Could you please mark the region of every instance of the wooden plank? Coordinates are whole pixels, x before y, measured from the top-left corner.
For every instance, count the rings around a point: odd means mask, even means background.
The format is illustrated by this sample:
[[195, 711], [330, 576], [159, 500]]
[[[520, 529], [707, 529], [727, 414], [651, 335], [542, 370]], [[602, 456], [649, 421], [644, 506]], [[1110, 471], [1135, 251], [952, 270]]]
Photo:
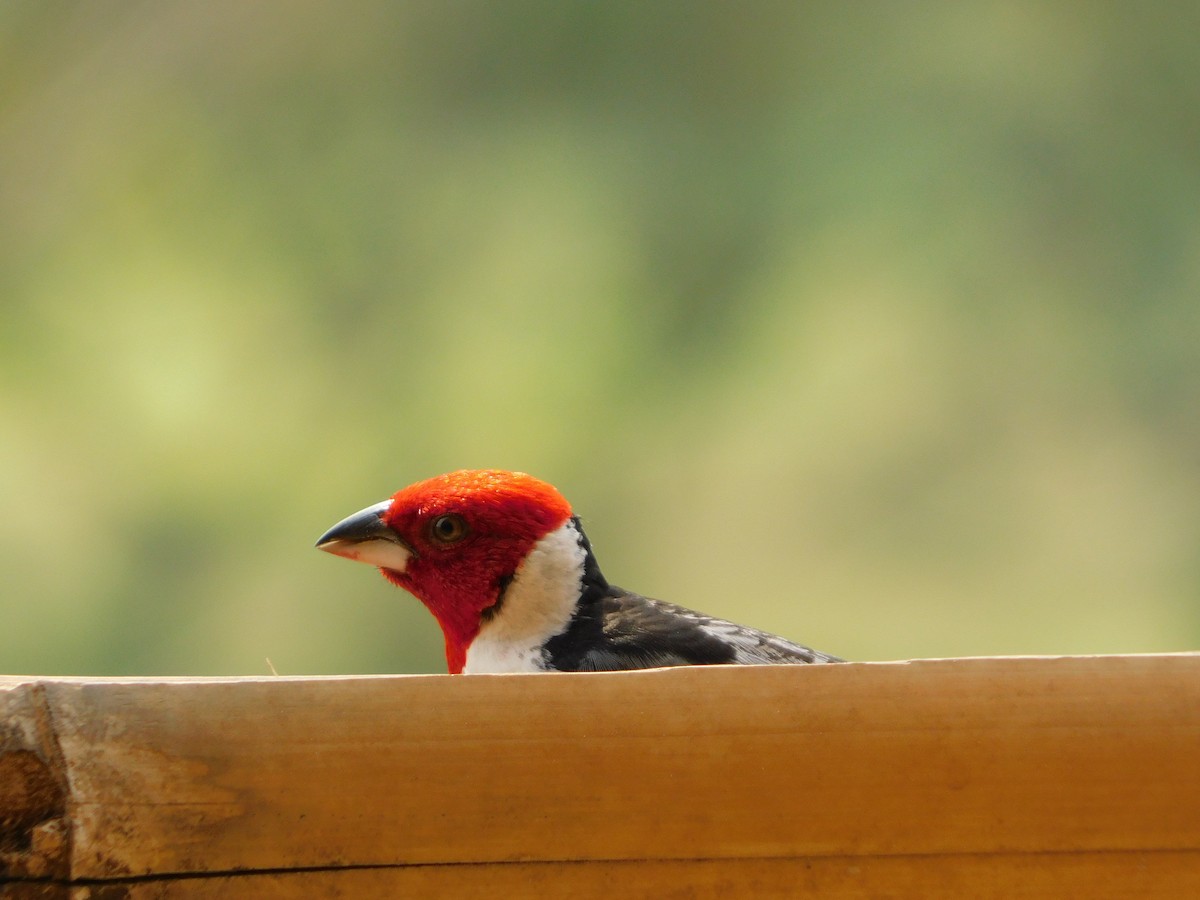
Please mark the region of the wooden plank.
[[1049, 869], [1108, 850], [1118, 866], [1171, 859], [1181, 874], [1200, 846], [1200, 656], [956, 660], [815, 667], [702, 668], [583, 675], [137, 681], [62, 679], [9, 683], [9, 697], [41, 692], [58, 756], [46, 762], [69, 787], [70, 878], [105, 879], [166, 874], [421, 864], [467, 877], [461, 863], [705, 860], [758, 861], [849, 857], [854, 867], [882, 857], [958, 857], [966, 875], [999, 854], [1062, 854]]
[[451, 897], [461, 900], [533, 897], [570, 897], [574, 900], [610, 900], [614, 897], [700, 900], [818, 896], [826, 900], [897, 898], [1000, 900], [1054, 897], [1086, 897], [1093, 900], [1200, 897], [1200, 854], [1192, 852], [1078, 854], [1024, 854], [898, 857], [832, 857], [805, 859], [658, 860], [415, 866], [394, 868], [236, 875], [147, 881], [76, 888], [59, 887], [28, 896], [44, 900], [172, 900], [284, 900], [320, 897]]

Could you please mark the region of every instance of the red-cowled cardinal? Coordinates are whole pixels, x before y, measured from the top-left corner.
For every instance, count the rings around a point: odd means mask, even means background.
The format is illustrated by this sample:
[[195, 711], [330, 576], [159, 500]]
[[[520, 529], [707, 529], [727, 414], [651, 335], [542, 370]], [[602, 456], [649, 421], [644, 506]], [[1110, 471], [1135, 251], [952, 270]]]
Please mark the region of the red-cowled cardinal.
[[317, 541], [318, 549], [377, 566], [389, 580], [418, 597], [434, 615], [443, 629], [449, 672], [477, 673], [610, 670], [708, 664], [805, 664], [839, 662], [837, 658], [763, 632], [610, 586], [600, 570], [588, 541], [569, 504], [555, 488], [526, 474], [494, 470], [470, 470], [450, 473], [416, 483], [338, 523]]

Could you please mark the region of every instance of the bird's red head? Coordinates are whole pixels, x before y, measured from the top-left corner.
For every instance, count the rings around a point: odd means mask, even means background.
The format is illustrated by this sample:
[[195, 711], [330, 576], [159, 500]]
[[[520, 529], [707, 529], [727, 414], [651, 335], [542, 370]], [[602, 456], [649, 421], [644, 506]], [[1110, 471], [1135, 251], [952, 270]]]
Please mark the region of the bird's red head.
[[525, 474], [496, 470], [463, 470], [439, 476], [406, 487], [385, 502], [369, 508], [333, 527], [317, 545], [336, 554], [377, 565], [389, 580], [419, 598], [436, 617], [444, 633], [448, 666], [452, 673], [462, 672], [468, 647], [479, 631], [484, 611], [493, 606], [533, 546], [547, 534], [564, 524], [572, 514], [569, 504], [553, 486]]

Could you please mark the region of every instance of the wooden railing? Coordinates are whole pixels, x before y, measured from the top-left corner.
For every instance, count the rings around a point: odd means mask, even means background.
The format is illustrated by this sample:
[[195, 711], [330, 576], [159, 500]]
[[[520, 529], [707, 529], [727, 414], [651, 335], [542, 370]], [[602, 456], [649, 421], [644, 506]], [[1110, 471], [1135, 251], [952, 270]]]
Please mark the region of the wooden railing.
[[711, 667], [608, 674], [231, 679], [0, 679], [0, 896], [9, 897], [651, 897], [1200, 897], [1200, 655], [963, 659], [809, 667]]

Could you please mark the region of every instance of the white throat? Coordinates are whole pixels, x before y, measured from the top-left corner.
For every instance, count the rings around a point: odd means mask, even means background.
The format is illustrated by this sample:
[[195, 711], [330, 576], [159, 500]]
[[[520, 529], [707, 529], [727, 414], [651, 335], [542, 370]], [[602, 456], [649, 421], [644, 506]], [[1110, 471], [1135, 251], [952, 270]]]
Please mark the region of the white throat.
[[500, 673], [545, 671], [543, 648], [547, 641], [565, 630], [576, 610], [581, 590], [586, 554], [579, 540], [579, 532], [571, 519], [538, 541], [518, 569], [504, 594], [501, 607], [489, 621], [485, 622], [467, 650], [464, 673]]

